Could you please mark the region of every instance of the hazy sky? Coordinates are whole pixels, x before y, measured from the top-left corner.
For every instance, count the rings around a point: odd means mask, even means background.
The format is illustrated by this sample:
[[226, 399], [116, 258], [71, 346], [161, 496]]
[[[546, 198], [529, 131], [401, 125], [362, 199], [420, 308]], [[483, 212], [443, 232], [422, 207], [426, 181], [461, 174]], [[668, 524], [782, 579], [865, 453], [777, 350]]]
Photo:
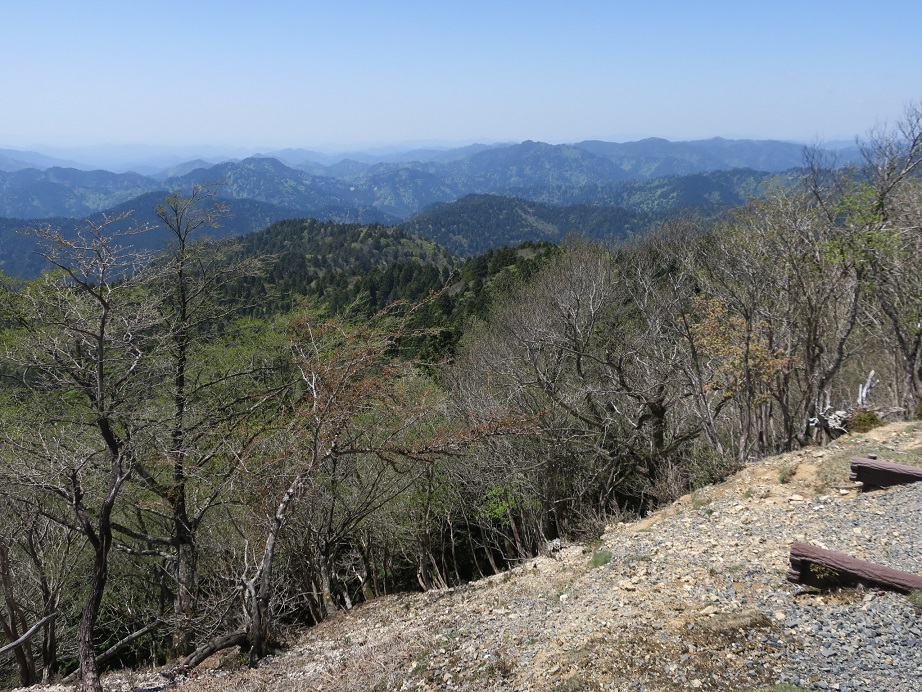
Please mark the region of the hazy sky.
[[594, 138], [622, 141], [657, 135], [675, 140], [716, 136], [791, 139], [848, 139], [885, 120], [894, 121], [909, 102], [922, 99], [922, 1], [821, 0], [754, 2], [601, 0], [421, 2], [185, 0], [178, 2], [0, 0], [0, 147], [126, 143], [332, 149], [394, 143], [466, 143], [533, 139], [556, 143]]

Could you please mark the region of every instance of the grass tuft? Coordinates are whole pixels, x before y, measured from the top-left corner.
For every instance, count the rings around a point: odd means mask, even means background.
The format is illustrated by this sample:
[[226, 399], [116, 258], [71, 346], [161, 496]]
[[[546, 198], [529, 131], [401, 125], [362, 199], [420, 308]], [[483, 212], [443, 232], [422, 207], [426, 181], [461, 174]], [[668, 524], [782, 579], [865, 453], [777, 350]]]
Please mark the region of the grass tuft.
[[784, 464], [779, 472], [779, 483], [786, 484], [790, 482], [796, 474], [797, 468], [797, 464]]
[[598, 568], [608, 564], [612, 558], [612, 552], [607, 550], [595, 550], [590, 560], [589, 565], [592, 568]]
[[908, 601], [919, 610], [922, 611], [922, 590], [912, 590], [907, 596]]

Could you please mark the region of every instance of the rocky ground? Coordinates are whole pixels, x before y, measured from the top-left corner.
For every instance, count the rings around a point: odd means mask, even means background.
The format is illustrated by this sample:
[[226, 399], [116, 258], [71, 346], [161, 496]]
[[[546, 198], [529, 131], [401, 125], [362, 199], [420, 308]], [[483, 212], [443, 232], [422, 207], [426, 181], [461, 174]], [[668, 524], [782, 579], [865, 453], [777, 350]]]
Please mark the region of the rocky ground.
[[172, 685], [156, 673], [130, 677], [114, 675], [107, 679], [111, 689], [165, 689], [177, 684], [184, 692], [238, 690], [758, 690], [825, 689], [845, 691], [922, 690], [922, 612], [905, 595], [858, 587], [822, 592], [786, 582], [790, 542], [800, 540], [907, 571], [922, 574], [922, 484], [861, 493], [848, 478], [848, 458], [874, 452], [885, 460], [922, 465], [922, 424], [897, 424], [840, 440], [826, 449], [813, 448], [753, 463], [724, 483], [699, 490], [639, 522], [610, 526], [597, 544], [564, 546], [559, 552], [527, 561], [514, 570], [458, 588], [378, 598], [306, 632], [287, 651], [250, 670], [217, 660]]

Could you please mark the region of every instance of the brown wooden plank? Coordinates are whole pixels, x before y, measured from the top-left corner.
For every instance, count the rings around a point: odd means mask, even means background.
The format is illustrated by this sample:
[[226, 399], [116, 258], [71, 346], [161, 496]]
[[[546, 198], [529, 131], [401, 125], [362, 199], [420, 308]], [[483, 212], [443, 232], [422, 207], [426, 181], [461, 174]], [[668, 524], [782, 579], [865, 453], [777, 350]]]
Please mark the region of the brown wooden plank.
[[796, 541], [790, 546], [790, 567], [787, 577], [789, 581], [817, 586], [827, 586], [831, 584], [860, 581], [872, 583], [886, 588], [906, 592], [922, 589], [922, 576], [855, 558], [840, 552], [823, 549], [804, 542]]
[[870, 458], [852, 458], [850, 480], [859, 481], [867, 485], [883, 487], [922, 481], [922, 468], [888, 462]]

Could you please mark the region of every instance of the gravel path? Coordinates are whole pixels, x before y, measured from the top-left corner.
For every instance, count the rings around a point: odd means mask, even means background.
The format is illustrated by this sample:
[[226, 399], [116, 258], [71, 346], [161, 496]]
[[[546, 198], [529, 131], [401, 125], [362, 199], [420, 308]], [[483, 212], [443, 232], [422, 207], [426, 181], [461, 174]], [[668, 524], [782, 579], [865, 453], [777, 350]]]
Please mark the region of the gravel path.
[[917, 532], [922, 523], [922, 486], [908, 486], [856, 496], [832, 496], [744, 499], [734, 494], [644, 525], [617, 526], [604, 536], [600, 548], [613, 554], [607, 566], [588, 568], [589, 554], [575, 549], [559, 558], [573, 569], [556, 570], [544, 558], [518, 569], [504, 582], [495, 578], [451, 595], [452, 608], [442, 610], [436, 650], [403, 688], [479, 689], [488, 681], [493, 689], [617, 689], [632, 690], [699, 689], [710, 690], [747, 689], [784, 682], [810, 689], [857, 690], [922, 690], [922, 617], [904, 596], [878, 590], [850, 589], [824, 594], [786, 582], [788, 548], [793, 540], [802, 540], [912, 572], [922, 573], [922, 545]]

